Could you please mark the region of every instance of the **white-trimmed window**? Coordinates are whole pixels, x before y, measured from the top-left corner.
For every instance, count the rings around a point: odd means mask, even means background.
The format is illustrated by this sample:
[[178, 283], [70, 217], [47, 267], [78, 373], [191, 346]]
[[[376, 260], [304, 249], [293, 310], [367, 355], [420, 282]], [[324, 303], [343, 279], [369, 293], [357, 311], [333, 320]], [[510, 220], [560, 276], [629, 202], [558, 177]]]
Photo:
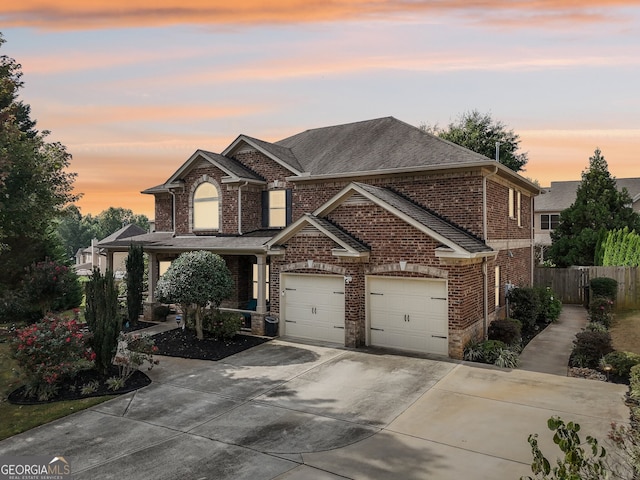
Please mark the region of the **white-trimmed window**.
[[541, 230], [553, 230], [557, 228], [559, 224], [559, 220], [560, 216], [559, 214], [541, 214], [540, 219], [540, 226]]
[[521, 193], [522, 192], [518, 191], [516, 197], [517, 220], [517, 223], [520, 228], [522, 225], [521, 203]]
[[513, 218], [515, 217], [514, 212], [514, 190], [511, 188], [509, 188], [508, 203], [508, 214], [509, 218]]
[[268, 228], [281, 228], [285, 227], [291, 223], [291, 190], [282, 189], [270, 190], [263, 192], [262, 206], [263, 210], [262, 214], [263, 218], [263, 227]]
[[220, 225], [219, 216], [219, 204], [220, 200], [218, 190], [216, 186], [208, 182], [204, 182], [197, 187], [193, 195], [193, 230], [218, 230]]
[[[253, 263], [252, 270], [253, 287], [252, 294], [254, 299], [258, 299], [258, 265]], [[266, 264], [266, 300], [269, 301], [269, 266], [270, 265]]]

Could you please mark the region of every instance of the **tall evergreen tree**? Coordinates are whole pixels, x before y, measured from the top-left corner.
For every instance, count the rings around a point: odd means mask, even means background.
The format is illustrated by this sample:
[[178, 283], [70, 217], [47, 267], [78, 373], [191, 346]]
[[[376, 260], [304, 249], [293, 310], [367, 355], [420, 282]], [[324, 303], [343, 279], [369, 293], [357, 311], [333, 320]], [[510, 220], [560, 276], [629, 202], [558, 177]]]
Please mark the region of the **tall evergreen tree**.
[[558, 267], [565, 267], [575, 265], [594, 265], [596, 248], [600, 229], [614, 230], [626, 228], [640, 232], [640, 216], [630, 207], [631, 199], [626, 189], [618, 190], [615, 178], [610, 175], [607, 162], [599, 149], [596, 149], [593, 156], [589, 160], [589, 168], [582, 172], [582, 180], [578, 187], [574, 204], [561, 212], [559, 226], [551, 233], [552, 245], [549, 251], [549, 256]]
[[129, 324], [134, 325], [137, 323], [143, 296], [145, 266], [144, 265], [144, 255], [142, 246], [132, 244], [129, 249], [126, 261], [127, 308]]

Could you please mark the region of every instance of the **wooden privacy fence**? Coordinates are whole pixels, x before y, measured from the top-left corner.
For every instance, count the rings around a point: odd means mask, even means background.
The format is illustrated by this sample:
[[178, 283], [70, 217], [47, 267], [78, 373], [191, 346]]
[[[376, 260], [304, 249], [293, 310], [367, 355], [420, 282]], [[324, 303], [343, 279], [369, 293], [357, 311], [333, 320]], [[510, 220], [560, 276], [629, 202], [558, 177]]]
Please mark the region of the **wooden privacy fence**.
[[590, 279], [598, 277], [614, 278], [618, 283], [618, 289], [616, 303], [616, 310], [640, 309], [640, 267], [577, 267], [565, 269], [553, 268], [544, 268], [536, 267], [534, 274], [534, 286], [550, 287], [558, 295], [563, 303], [570, 304], [585, 304], [586, 287], [588, 287]]

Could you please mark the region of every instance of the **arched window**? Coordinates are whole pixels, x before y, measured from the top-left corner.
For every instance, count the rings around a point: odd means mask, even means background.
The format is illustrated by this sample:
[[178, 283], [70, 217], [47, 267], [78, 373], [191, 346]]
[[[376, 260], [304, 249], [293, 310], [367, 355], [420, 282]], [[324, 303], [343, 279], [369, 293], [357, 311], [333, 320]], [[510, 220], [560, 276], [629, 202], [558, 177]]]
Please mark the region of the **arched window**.
[[194, 193], [193, 200], [193, 230], [215, 230], [219, 229], [219, 193], [217, 187], [211, 183], [205, 182], [198, 186]]

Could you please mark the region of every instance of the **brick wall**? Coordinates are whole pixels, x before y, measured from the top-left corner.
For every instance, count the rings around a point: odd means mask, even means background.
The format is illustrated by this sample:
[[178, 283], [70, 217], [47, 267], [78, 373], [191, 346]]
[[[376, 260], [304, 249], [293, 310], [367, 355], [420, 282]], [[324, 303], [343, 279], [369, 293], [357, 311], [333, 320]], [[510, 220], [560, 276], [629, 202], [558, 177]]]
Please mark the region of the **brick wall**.
[[169, 232], [173, 231], [173, 200], [171, 195], [167, 193], [163, 193], [161, 194], [155, 194], [155, 230], [159, 232]]

